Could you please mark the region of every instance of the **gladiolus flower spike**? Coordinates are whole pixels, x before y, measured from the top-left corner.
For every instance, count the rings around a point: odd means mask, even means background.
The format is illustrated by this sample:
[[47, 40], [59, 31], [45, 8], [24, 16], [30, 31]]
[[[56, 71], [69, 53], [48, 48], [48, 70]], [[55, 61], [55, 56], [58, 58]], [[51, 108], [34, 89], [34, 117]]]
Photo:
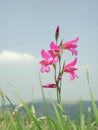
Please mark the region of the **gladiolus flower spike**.
[[57, 96], [57, 102], [60, 106], [61, 104], [61, 94], [62, 82], [62, 78], [64, 73], [68, 73], [70, 76], [70, 80], [75, 80], [73, 79], [78, 78], [78, 74], [77, 76], [76, 71], [77, 70], [79, 69], [75, 67], [75, 66], [77, 62], [77, 57], [75, 57], [75, 59], [71, 62], [69, 64], [65, 64], [65, 60], [63, 64], [62, 62], [62, 58], [64, 50], [69, 50], [72, 54], [72, 56], [77, 56], [78, 53], [76, 49], [78, 47], [77, 43], [79, 39], [77, 36], [74, 40], [73, 40], [66, 42], [61, 41], [59, 45], [57, 42], [59, 37], [59, 27], [58, 25], [55, 32], [55, 36], [56, 44], [55, 42], [51, 42], [50, 45], [50, 49], [47, 51], [44, 50], [44, 48], [41, 52], [41, 55], [43, 59], [39, 62], [42, 66], [41, 67], [41, 71], [42, 73], [47, 72], [47, 73], [50, 72], [50, 66], [53, 66], [54, 72], [54, 83], [51, 83], [42, 85], [43, 88], [56, 88]]

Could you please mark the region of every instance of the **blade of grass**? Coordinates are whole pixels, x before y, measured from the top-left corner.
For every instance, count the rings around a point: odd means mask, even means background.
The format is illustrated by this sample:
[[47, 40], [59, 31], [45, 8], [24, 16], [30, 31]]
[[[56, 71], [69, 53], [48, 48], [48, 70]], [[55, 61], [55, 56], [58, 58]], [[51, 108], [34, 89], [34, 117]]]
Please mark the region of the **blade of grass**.
[[59, 129], [63, 130], [63, 127], [62, 116], [59, 112], [57, 108], [53, 102], [53, 106], [56, 114], [57, 123], [58, 129]]
[[89, 88], [90, 95], [93, 109], [94, 115], [96, 122], [97, 126], [98, 124], [98, 110], [96, 105], [95, 100], [92, 93], [91, 86], [90, 88], [89, 76], [88, 65], [86, 68], [87, 80]]
[[21, 102], [26, 110], [32, 118], [39, 130], [43, 130], [42, 129], [39, 123], [38, 122], [37, 117], [36, 119], [35, 114], [34, 116], [31, 110], [30, 110], [22, 99], [18, 94], [18, 97]]
[[18, 94], [10, 82], [8, 82], [11, 87], [18, 98], [23, 105], [23, 106], [28, 113], [31, 118], [32, 118], [39, 130], [43, 130], [42, 129], [35, 115], [34, 114], [33, 112], [32, 114], [32, 109], [31, 111], [23, 100]]
[[42, 95], [44, 106], [47, 118], [49, 116], [48, 111], [48, 109], [45, 96], [44, 93], [44, 91], [42, 85], [40, 74], [38, 72], [39, 76], [39, 77], [41, 88]]
[[49, 115], [48, 108], [46, 100], [44, 93], [44, 91], [42, 85], [40, 74], [38, 72], [39, 76], [38, 74], [39, 78], [41, 87], [42, 96], [45, 110], [47, 123], [49, 127], [49, 129], [52, 129], [52, 127]]
[[89, 88], [91, 99], [92, 104], [93, 108], [94, 115], [96, 120], [96, 124], [98, 125], [98, 110], [96, 105], [95, 100], [92, 93], [90, 86]]
[[15, 107], [14, 106], [6, 94], [5, 97], [7, 99], [11, 106], [14, 111]]
[[77, 130], [76, 126], [75, 125], [71, 120], [70, 122], [72, 126], [73, 130]]
[[82, 114], [80, 118], [81, 119], [80, 122], [80, 126], [81, 130], [85, 130], [85, 126], [84, 119], [84, 115]]
[[10, 113], [8, 113], [8, 116], [10, 120], [10, 123], [9, 128], [10, 126], [15, 130], [17, 130], [17, 126]]

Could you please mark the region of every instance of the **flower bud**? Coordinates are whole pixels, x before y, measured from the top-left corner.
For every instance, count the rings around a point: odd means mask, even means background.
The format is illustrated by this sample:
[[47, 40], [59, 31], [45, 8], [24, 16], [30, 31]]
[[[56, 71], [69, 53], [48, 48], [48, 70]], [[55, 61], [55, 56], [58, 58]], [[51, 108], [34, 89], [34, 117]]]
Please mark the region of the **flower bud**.
[[55, 34], [55, 38], [56, 42], [57, 42], [59, 35], [59, 26], [57, 26]]
[[59, 75], [58, 78], [58, 80], [61, 80], [62, 78], [63, 77]]

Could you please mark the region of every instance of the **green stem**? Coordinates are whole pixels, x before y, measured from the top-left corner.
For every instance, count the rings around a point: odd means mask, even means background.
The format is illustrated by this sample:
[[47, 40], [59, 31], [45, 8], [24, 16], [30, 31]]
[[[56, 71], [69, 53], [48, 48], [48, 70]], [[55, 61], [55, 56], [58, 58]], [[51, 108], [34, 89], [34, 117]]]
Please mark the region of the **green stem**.
[[[59, 113], [61, 114], [61, 111], [59, 106], [63, 105], [61, 103], [61, 89], [62, 79], [59, 79], [58, 76], [60, 76], [62, 77], [63, 73], [62, 74], [61, 61], [61, 55], [59, 58], [59, 68], [58, 75], [57, 74], [57, 70], [55, 69], [57, 69], [55, 64], [53, 65], [54, 69], [54, 77], [55, 83], [57, 87], [56, 92], [57, 90], [56, 94], [57, 92], [57, 104], [59, 105], [58, 108]], [[62, 51], [62, 53], [63, 53], [63, 52]]]

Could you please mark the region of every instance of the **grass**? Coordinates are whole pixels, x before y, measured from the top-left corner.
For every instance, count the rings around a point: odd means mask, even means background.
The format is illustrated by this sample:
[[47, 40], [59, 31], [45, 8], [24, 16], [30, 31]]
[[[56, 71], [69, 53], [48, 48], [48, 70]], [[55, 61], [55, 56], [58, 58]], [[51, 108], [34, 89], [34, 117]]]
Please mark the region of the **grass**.
[[[49, 114], [47, 104], [44, 95], [43, 91], [42, 90], [43, 96], [43, 100], [46, 114], [47, 115], [43, 117], [39, 117], [36, 115], [36, 111], [34, 107], [33, 102], [31, 108], [28, 107], [21, 97], [17, 94], [17, 96], [19, 99], [21, 103], [21, 105], [17, 106], [17, 109], [15, 109], [13, 104], [11, 102], [9, 98], [0, 90], [0, 94], [2, 103], [2, 108], [0, 112], [0, 130], [98, 130], [98, 110], [93, 96], [89, 81], [89, 77], [88, 68], [87, 69], [87, 81], [88, 83], [91, 100], [94, 116], [94, 120], [92, 121], [91, 117], [91, 113], [90, 108], [88, 108], [87, 117], [86, 121], [85, 122], [84, 114], [82, 111], [82, 99], [80, 99], [80, 105], [79, 120], [77, 124], [74, 118], [72, 121], [66, 113], [64, 109], [60, 106], [57, 106], [56, 107], [55, 103], [52, 104], [55, 112], [56, 118], [51, 117]], [[8, 100], [12, 108], [13, 112], [12, 114], [10, 111], [6, 110], [5, 103], [6, 100]], [[18, 112], [18, 108], [22, 106], [23, 107], [24, 107], [27, 112], [27, 114], [25, 115], [21, 113]], [[59, 107], [60, 113], [58, 112], [58, 107]], [[60, 114], [63, 113], [63, 117], [62, 114]]]

